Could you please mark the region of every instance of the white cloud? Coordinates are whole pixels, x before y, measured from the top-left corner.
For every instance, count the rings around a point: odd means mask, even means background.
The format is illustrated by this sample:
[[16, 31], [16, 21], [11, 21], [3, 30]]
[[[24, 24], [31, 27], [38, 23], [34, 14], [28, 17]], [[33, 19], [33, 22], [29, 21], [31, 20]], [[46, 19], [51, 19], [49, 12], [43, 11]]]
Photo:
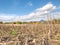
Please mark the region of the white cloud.
[[[8, 21], [38, 21], [42, 19], [45, 20], [47, 19], [47, 16], [45, 16], [51, 14], [52, 16], [52, 11], [56, 9], [56, 5], [55, 7], [52, 3], [49, 3], [44, 6], [35, 10], [35, 11], [29, 14], [22, 16], [9, 16], [11, 15], [7, 16], [6, 17], [6, 13], [5, 16], [0, 15], [0, 20], [5, 21], [3, 20]], [[56, 14], [58, 14], [57, 12]], [[32, 5], [32, 4], [31, 3], [31, 5]], [[59, 14], [60, 14], [60, 13], [59, 12]]]
[[35, 11], [23, 17], [25, 18], [22, 19], [27, 20], [27, 19], [31, 20], [36, 18], [40, 18], [39, 17], [41, 18], [41, 15], [43, 16], [48, 14], [54, 10], [55, 8], [56, 10], [56, 6], [52, 5], [54, 4], [49, 3], [44, 6], [35, 10]]

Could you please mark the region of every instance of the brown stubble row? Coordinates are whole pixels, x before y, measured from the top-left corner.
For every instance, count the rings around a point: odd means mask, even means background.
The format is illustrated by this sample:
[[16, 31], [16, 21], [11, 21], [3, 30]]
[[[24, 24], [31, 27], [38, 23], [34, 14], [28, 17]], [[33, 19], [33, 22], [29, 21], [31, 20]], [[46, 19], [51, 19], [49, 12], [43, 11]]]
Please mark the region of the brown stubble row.
[[[0, 37], [11, 37], [11, 41], [12, 39], [17, 40], [16, 37], [18, 37], [18, 35], [20, 35], [24, 36], [25, 39], [27, 37], [28, 39], [28, 36], [31, 36], [31, 38], [36, 38], [38, 41], [42, 39], [43, 38], [48, 38], [49, 39], [48, 35], [49, 36], [48, 34], [50, 29], [51, 30], [50, 35], [50, 40], [56, 40], [60, 40], [60, 24], [49, 24], [51, 25], [45, 24], [0, 24]], [[17, 34], [16, 35], [12, 35], [11, 32], [12, 30], [16, 30], [17, 32], [16, 31]], [[53, 41], [51, 41], [51, 42], [52, 42]]]

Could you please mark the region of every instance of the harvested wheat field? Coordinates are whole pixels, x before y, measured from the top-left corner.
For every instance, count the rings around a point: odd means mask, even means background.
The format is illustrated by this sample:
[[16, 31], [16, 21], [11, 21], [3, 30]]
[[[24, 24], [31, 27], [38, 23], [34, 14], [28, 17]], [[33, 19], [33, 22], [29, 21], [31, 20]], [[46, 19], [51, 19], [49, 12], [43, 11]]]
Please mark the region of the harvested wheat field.
[[0, 45], [60, 45], [60, 24], [49, 24], [51, 25], [45, 24], [0, 24]]

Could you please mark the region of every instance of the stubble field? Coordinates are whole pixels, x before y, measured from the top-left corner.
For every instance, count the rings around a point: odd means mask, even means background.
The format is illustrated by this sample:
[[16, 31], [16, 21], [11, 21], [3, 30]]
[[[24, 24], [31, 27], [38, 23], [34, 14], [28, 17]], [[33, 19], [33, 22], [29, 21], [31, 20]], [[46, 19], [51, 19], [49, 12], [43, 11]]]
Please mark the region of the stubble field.
[[[6, 45], [35, 45], [35, 44], [38, 45], [43, 45], [45, 44], [48, 45], [46, 44], [50, 45], [48, 44], [53, 45], [60, 45], [60, 24], [0, 24], [0, 43], [6, 43]], [[12, 42], [10, 41], [14, 41], [14, 43], [9, 44], [8, 42]], [[21, 42], [18, 44], [19, 43], [13, 44], [18, 41], [19, 41]], [[31, 43], [32, 44], [30, 44], [30, 43]]]

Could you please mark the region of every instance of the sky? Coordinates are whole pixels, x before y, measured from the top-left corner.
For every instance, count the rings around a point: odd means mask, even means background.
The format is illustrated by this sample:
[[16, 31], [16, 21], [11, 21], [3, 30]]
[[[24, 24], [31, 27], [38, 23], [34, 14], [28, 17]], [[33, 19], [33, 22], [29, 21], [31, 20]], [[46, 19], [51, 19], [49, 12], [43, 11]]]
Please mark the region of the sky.
[[48, 19], [47, 16], [48, 14], [49, 18], [51, 17], [53, 20], [53, 16], [54, 14], [54, 18], [59, 19], [60, 17], [60, 0], [0, 0], [0, 21], [6, 21], [4, 22], [9, 21], [34, 21], [47, 20]]

